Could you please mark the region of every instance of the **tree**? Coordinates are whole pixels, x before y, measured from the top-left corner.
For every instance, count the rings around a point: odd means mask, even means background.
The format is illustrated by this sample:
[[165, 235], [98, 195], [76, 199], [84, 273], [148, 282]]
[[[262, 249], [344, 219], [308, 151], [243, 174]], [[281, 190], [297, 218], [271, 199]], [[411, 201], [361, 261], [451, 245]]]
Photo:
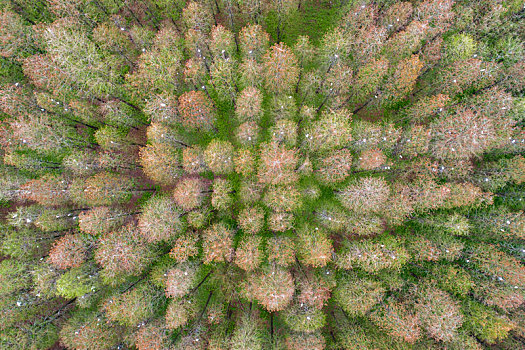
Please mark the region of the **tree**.
[[436, 266], [431, 270], [432, 278], [436, 278], [436, 281], [438, 288], [449, 293], [453, 295], [459, 296], [463, 296], [469, 293], [474, 285], [474, 281], [468, 272], [464, 269], [460, 267], [454, 266]]
[[499, 280], [504, 281], [508, 284], [514, 286], [523, 286], [525, 282], [523, 273], [522, 272], [523, 268], [517, 259], [498, 250], [493, 246], [489, 244], [480, 244], [475, 247], [472, 250], [469, 261], [472, 261], [480, 271], [488, 275], [493, 276]]
[[187, 147], [183, 149], [182, 154], [182, 162], [183, 168], [186, 173], [192, 174], [196, 174], [201, 173], [207, 170], [207, 167], [204, 158], [204, 152], [202, 148], [198, 146], [192, 147]]
[[0, 272], [2, 272], [0, 276], [0, 295], [4, 297], [22, 290], [28, 288], [30, 285], [30, 275], [26, 272], [28, 272], [29, 267], [27, 263], [23, 263], [14, 259], [4, 259], [0, 264]]
[[349, 316], [360, 316], [364, 315], [371, 310], [374, 306], [382, 301], [385, 295], [386, 289], [377, 281], [366, 278], [360, 278], [355, 274], [342, 274], [338, 279], [337, 286], [333, 292], [334, 299]]
[[299, 64], [302, 69], [307, 65], [314, 61], [315, 56], [316, 52], [316, 48], [312, 44], [308, 35], [302, 35], [297, 38], [296, 44], [295, 42], [293, 49], [299, 61]]
[[186, 51], [190, 56], [192, 58], [203, 63], [207, 73], [209, 74], [210, 70], [210, 62], [209, 58], [211, 54], [209, 50], [208, 42], [209, 42], [207, 33], [199, 30], [193, 29], [189, 29], [185, 35], [184, 40]]
[[351, 113], [344, 109], [337, 111], [325, 111], [318, 120], [313, 121], [311, 125], [307, 127], [304, 134], [308, 147], [311, 152], [317, 152], [344, 147], [352, 139], [351, 134], [350, 121], [351, 123]]
[[327, 234], [322, 228], [306, 225], [299, 228], [296, 233], [297, 237], [295, 245], [296, 253], [297, 257], [301, 263], [314, 267], [324, 267], [332, 260], [333, 250], [332, 243]]
[[288, 266], [295, 261], [295, 255], [294, 242], [288, 237], [279, 236], [268, 239], [267, 243], [268, 247], [268, 261], [284, 267]]
[[191, 232], [182, 235], [177, 238], [169, 254], [170, 257], [179, 262], [185, 262], [190, 258], [199, 255], [199, 246], [198, 248], [199, 237], [196, 232]]
[[215, 121], [215, 112], [211, 100], [201, 91], [190, 91], [182, 94], [179, 98], [179, 111], [181, 118], [181, 122], [183, 126], [194, 129], [201, 129], [206, 131], [213, 128]]
[[125, 202], [133, 194], [134, 184], [133, 179], [126, 176], [118, 175], [106, 172], [102, 172], [85, 179], [74, 179], [70, 187], [70, 189], [72, 198], [76, 203], [94, 205], [108, 205]]
[[424, 121], [436, 114], [443, 111], [444, 107], [447, 105], [450, 100], [450, 96], [440, 94], [433, 96], [426, 96], [422, 98], [407, 111], [407, 118], [412, 121], [417, 122]]
[[424, 21], [413, 20], [400, 31], [393, 34], [385, 44], [384, 51], [388, 57], [392, 57], [391, 62], [394, 63], [420, 50], [429, 31], [429, 26], [428, 22]]
[[519, 307], [525, 301], [523, 293], [511, 286], [503, 284], [499, 281], [490, 280], [489, 278], [477, 278], [473, 289], [473, 293], [477, 300], [481, 301], [484, 304], [491, 307], [496, 307], [506, 312], [508, 312]]
[[178, 179], [183, 173], [183, 168], [180, 161], [180, 154], [177, 149], [167, 144], [157, 144], [148, 145], [140, 149], [140, 159], [144, 173], [151, 179], [157, 183], [163, 185], [172, 185], [176, 183]]
[[193, 262], [184, 262], [177, 265], [166, 273], [166, 282], [165, 295], [169, 298], [180, 298], [189, 294], [198, 283], [198, 275], [200, 270], [200, 266]]
[[209, 193], [207, 184], [203, 179], [196, 177], [187, 177], [181, 179], [177, 184], [173, 192], [173, 197], [177, 205], [184, 210], [188, 211], [199, 207], [202, 205], [208, 193]]
[[247, 58], [253, 59], [259, 61], [262, 57], [268, 48], [269, 39], [269, 35], [263, 29], [261, 25], [256, 24], [248, 26], [242, 28], [239, 34], [239, 47], [242, 55]]
[[352, 141], [350, 144], [352, 150], [361, 151], [367, 149], [378, 148], [385, 152], [389, 152], [396, 146], [398, 141], [401, 136], [401, 130], [392, 124], [388, 123], [381, 124], [379, 125], [360, 120], [353, 125], [352, 132]]
[[463, 324], [463, 317], [460, 311], [459, 303], [455, 302], [448, 294], [438, 289], [431, 285], [420, 285], [416, 293], [417, 300], [415, 306], [416, 314], [420, 320], [423, 328], [425, 328], [431, 337], [439, 341], [445, 341], [453, 339], [456, 335], [456, 331]]
[[105, 282], [111, 285], [115, 285], [122, 281], [123, 278], [130, 276], [138, 276], [150, 263], [151, 259], [155, 257], [155, 253], [152, 247], [149, 246], [136, 227], [129, 225], [110, 233], [100, 239], [97, 249], [95, 251], [95, 261], [103, 268], [101, 275]]
[[197, 306], [194, 299], [190, 298], [183, 298], [181, 299], [176, 299], [170, 300], [166, 311], [165, 322], [167, 328], [172, 330], [177, 329], [185, 325], [192, 319], [196, 316], [198, 311]]
[[69, 148], [78, 147], [82, 148], [91, 146], [91, 142], [77, 132], [73, 126], [63, 120], [55, 118], [49, 114], [36, 112], [36, 114], [27, 114], [17, 119], [11, 119], [9, 123], [14, 141], [32, 150], [53, 153], [59, 153]]
[[179, 44], [179, 36], [177, 31], [173, 28], [169, 26], [164, 26], [155, 36], [152, 49], [146, 50], [144, 49], [138, 60], [138, 68], [133, 73], [126, 76], [129, 83], [142, 98], [147, 98], [156, 93], [170, 93], [174, 94], [180, 86], [180, 79], [182, 72], [182, 50]]
[[364, 151], [360, 154], [359, 158], [358, 168], [365, 170], [372, 170], [377, 169], [382, 166], [386, 163], [387, 159], [383, 152], [379, 149], [372, 149]]
[[456, 159], [467, 158], [478, 155], [498, 141], [493, 122], [487, 117], [478, 115], [468, 108], [464, 108], [456, 111], [453, 115], [441, 118], [432, 124], [432, 133], [433, 141], [431, 145], [432, 153], [437, 157], [443, 159], [449, 158]]
[[232, 172], [234, 167], [233, 156], [234, 149], [232, 144], [228, 141], [212, 140], [205, 149], [204, 154], [204, 158], [207, 165], [210, 170], [215, 173], [220, 174], [227, 174]]
[[247, 87], [251, 86], [259, 89], [262, 85], [262, 69], [263, 69], [262, 65], [258, 63], [255, 59], [248, 58], [243, 60], [239, 66], [238, 71], [239, 79], [239, 85], [243, 87]]
[[9, 214], [7, 222], [12, 226], [20, 228], [35, 226], [41, 230], [48, 232], [59, 231], [64, 231], [73, 228], [76, 224], [78, 217], [73, 215], [76, 211], [72, 211], [62, 208], [58, 209], [50, 208], [38, 205], [32, 205], [28, 206], [20, 206], [13, 212]]
[[337, 64], [342, 61], [345, 61], [348, 57], [349, 52], [350, 48], [350, 44], [348, 39], [345, 35], [344, 31], [337, 27], [332, 30], [324, 35], [322, 41], [320, 49], [320, 58], [324, 69], [328, 72]]
[[326, 315], [320, 310], [316, 308], [312, 308], [304, 304], [294, 302], [291, 306], [287, 308], [280, 314], [284, 322], [292, 331], [309, 333], [316, 332], [326, 324]]
[[338, 259], [335, 263], [341, 268], [349, 270], [355, 268], [359, 268], [367, 272], [376, 272], [385, 269], [398, 269], [408, 261], [409, 257], [409, 253], [398, 240], [388, 237], [380, 238], [375, 241], [366, 240], [358, 241], [346, 244], [338, 253]]
[[422, 21], [428, 21], [430, 28], [429, 35], [433, 36], [445, 31], [450, 25], [450, 21], [454, 18], [455, 13], [452, 9], [455, 1], [449, 0], [427, 0], [422, 2], [421, 2], [415, 11], [417, 18]]
[[76, 175], [83, 176], [88, 176], [92, 175], [101, 169], [102, 166], [97, 158], [97, 153], [89, 150], [74, 150], [67, 156], [62, 160], [62, 166]]
[[162, 297], [162, 293], [159, 289], [152, 285], [147, 283], [140, 283], [129, 290], [117, 294], [109, 298], [103, 302], [102, 308], [105, 312], [105, 314], [109, 321], [117, 323], [123, 326], [135, 326], [153, 316], [158, 308], [165, 304]]
[[235, 156], [234, 160], [235, 168], [235, 172], [244, 176], [248, 176], [255, 172], [256, 168], [255, 163], [255, 156], [253, 151], [252, 153], [249, 149], [243, 148], [238, 150]]
[[382, 47], [387, 36], [387, 29], [377, 24], [375, 20], [378, 16], [378, 8], [375, 4], [363, 5], [356, 3], [344, 16], [340, 26], [344, 35], [348, 38], [354, 38], [349, 45], [349, 52], [352, 56], [355, 66], [365, 61], [370, 57], [375, 55]]
[[505, 210], [498, 210], [497, 212], [491, 211], [485, 211], [469, 216], [469, 219], [465, 218], [469, 225], [469, 229], [479, 235], [489, 237], [521, 237], [523, 225], [525, 224], [525, 217], [522, 211], [516, 212], [509, 212]]
[[[79, 305], [85, 306], [89, 305], [89, 297], [94, 295], [102, 286], [101, 280], [99, 275], [97, 266], [93, 263], [89, 262], [78, 267], [74, 267], [59, 276], [56, 280], [56, 288], [55, 295], [69, 299], [78, 298]], [[88, 301], [87, 305], [81, 301], [87, 297]]]
[[297, 146], [298, 132], [298, 124], [294, 121], [287, 119], [283, 119], [281, 120], [277, 120], [276, 124], [270, 129], [271, 134], [273, 142], [277, 143], [282, 144], [290, 148]]
[[[22, 184], [27, 183], [28, 179], [24, 174], [17, 170], [9, 167], [2, 166], [0, 169], [0, 201], [4, 201], [6, 202], [18, 198], [21, 192], [20, 187]], [[7, 154], [4, 158], [4, 162], [7, 163]]]
[[423, 63], [417, 54], [400, 61], [391, 77], [390, 77], [385, 86], [385, 97], [395, 102], [401, 100], [411, 92], [414, 88], [417, 80], [423, 68]]
[[291, 350], [298, 350], [306, 348], [314, 350], [321, 350], [325, 349], [325, 338], [321, 334], [317, 333], [298, 333], [294, 332], [286, 335], [285, 339], [286, 349]]
[[451, 37], [447, 41], [445, 45], [445, 55], [447, 60], [451, 61], [455, 61], [464, 59], [468, 59], [474, 55], [476, 51], [476, 42], [474, 38], [470, 35], [461, 33], [463, 34], [456, 34]]
[[210, 68], [211, 84], [214, 86], [219, 98], [219, 100], [224, 101], [230, 100], [231, 101], [235, 101], [235, 96], [238, 90], [235, 82], [236, 76], [236, 70], [237, 62], [231, 58], [227, 58], [223, 60], [219, 59], [212, 64]]
[[214, 180], [211, 198], [211, 203], [214, 208], [218, 210], [223, 211], [228, 210], [232, 205], [234, 200], [232, 195], [231, 195], [233, 191], [233, 187], [230, 181], [225, 179], [217, 178]]
[[35, 180], [31, 180], [20, 187], [20, 197], [23, 199], [30, 200], [45, 205], [52, 203], [56, 206], [64, 205], [70, 200], [69, 195], [69, 182], [66, 178], [59, 176], [55, 176], [50, 174], [46, 174], [42, 178]]
[[263, 349], [267, 342], [267, 336], [263, 321], [259, 315], [252, 311], [249, 311], [239, 315], [236, 324], [236, 326], [231, 336], [229, 348], [233, 350], [250, 349]]
[[177, 101], [176, 97], [170, 94], [166, 93], [161, 93], [161, 94], [153, 96], [153, 98], [148, 100], [144, 109], [145, 114], [149, 116], [152, 123], [162, 123], [168, 125], [172, 125], [178, 122]]
[[262, 116], [262, 101], [263, 97], [261, 92], [254, 87], [250, 86], [240, 92], [238, 98], [237, 96], [235, 113], [239, 122], [256, 121], [260, 120]]
[[409, 241], [406, 248], [413, 254], [414, 260], [433, 261], [438, 261], [442, 259], [450, 260], [451, 261], [459, 258], [464, 245], [461, 241], [438, 233], [432, 234], [431, 232], [422, 237], [418, 235]]
[[152, 123], [147, 127], [146, 134], [149, 142], [153, 145], [161, 144], [163, 146], [169, 146], [175, 149], [182, 148], [186, 148], [190, 147], [186, 142], [187, 137], [177, 130], [170, 126], [160, 123]]
[[94, 135], [95, 140], [101, 147], [104, 151], [115, 152], [120, 150], [124, 150], [128, 152], [132, 152], [137, 146], [141, 146], [141, 144], [136, 142], [138, 141], [133, 138], [133, 134], [124, 129], [111, 126], [107, 125], [98, 129], [97, 130]]
[[6, 230], [3, 236], [3, 240], [0, 246], [0, 252], [6, 256], [9, 256], [16, 259], [25, 260], [38, 256], [44, 256], [49, 250], [49, 249], [56, 238], [54, 233], [48, 233], [33, 229], [34, 228], [21, 228], [17, 229], [11, 228]]
[[282, 184], [289, 184], [297, 181], [296, 167], [298, 162], [297, 152], [294, 148], [290, 150], [276, 143], [263, 143], [261, 146], [261, 157], [257, 175], [260, 182], [273, 185]]
[[2, 28], [0, 32], [0, 56], [5, 57], [22, 57], [32, 52], [32, 47], [31, 30], [24, 22], [23, 18], [14, 12], [3, 10], [0, 14], [0, 28]]
[[225, 60], [233, 57], [236, 50], [236, 47], [234, 38], [234, 34], [223, 26], [219, 24], [219, 25], [214, 26], [210, 34], [210, 50], [212, 54], [216, 60]]
[[206, 83], [208, 79], [208, 72], [209, 68], [206, 61], [200, 57], [192, 57], [185, 62], [183, 74], [184, 81], [191, 86], [193, 86], [194, 90], [202, 89], [206, 89]]
[[246, 122], [242, 124], [237, 128], [236, 133], [236, 137], [240, 143], [246, 146], [253, 145], [257, 143], [259, 139], [260, 128], [256, 121], [251, 122]]
[[61, 343], [68, 347], [82, 350], [86, 350], [95, 348], [100, 349], [110, 349], [117, 345], [123, 332], [122, 328], [108, 321], [103, 314], [96, 312], [85, 310], [80, 310], [75, 313], [65, 324], [60, 333], [60, 339]]
[[61, 269], [66, 269], [72, 267], [79, 267], [87, 258], [87, 254], [90, 248], [90, 242], [79, 234], [68, 234], [55, 241], [49, 252], [49, 256], [48, 261], [53, 265]]
[[437, 92], [438, 92], [452, 96], [459, 94], [469, 88], [473, 88], [476, 90], [482, 89], [491, 85], [497, 80], [500, 73], [500, 67], [497, 63], [491, 62], [485, 62], [476, 58], [471, 58], [464, 60], [459, 60], [454, 62], [441, 71], [440, 71], [438, 76], [433, 85], [437, 87]]
[[248, 280], [246, 286], [246, 293], [256, 300], [267, 310], [271, 312], [283, 310], [292, 300], [295, 288], [292, 276], [288, 271], [281, 268], [273, 267], [260, 270], [248, 276]]
[[302, 205], [301, 193], [299, 191], [294, 185], [284, 185], [280, 186], [273, 186], [269, 187], [264, 196], [263, 201], [268, 207], [276, 211], [280, 212], [282, 211], [287, 212], [294, 211], [300, 208]]
[[102, 22], [93, 31], [93, 38], [98, 45], [103, 49], [113, 53], [119, 57], [114, 59], [121, 61], [121, 65], [128, 64], [133, 64], [133, 60], [138, 56], [138, 50], [133, 41], [133, 36], [123, 27], [118, 27], [117, 23]]
[[398, 31], [402, 28], [407, 25], [414, 11], [412, 3], [408, 2], [399, 2], [393, 4], [386, 9], [385, 13], [382, 19], [383, 25], [387, 27], [389, 33], [394, 33]]
[[55, 64], [61, 68], [66, 75], [72, 77], [76, 85], [81, 89], [79, 92], [81, 96], [99, 97], [103, 97], [120, 92], [117, 82], [117, 75], [107, 63], [102, 54], [97, 48], [94, 42], [90, 40], [84, 32], [80, 30], [83, 27], [78, 22], [71, 18], [62, 18], [47, 26], [45, 31], [42, 34], [46, 49]]
[[243, 237], [238, 245], [235, 252], [235, 264], [245, 271], [252, 271], [258, 268], [262, 262], [262, 253], [261, 244], [262, 240], [260, 236], [252, 235]]
[[330, 184], [344, 181], [349, 176], [352, 163], [352, 155], [350, 151], [346, 149], [332, 151], [325, 156], [319, 159], [317, 168], [315, 173], [320, 182], [327, 184]]
[[134, 343], [138, 350], [160, 350], [169, 347], [169, 333], [165, 325], [162, 321], [157, 320], [153, 320], [145, 325], [140, 327], [134, 336]]
[[308, 272], [303, 270], [302, 277], [298, 277], [296, 284], [300, 292], [297, 297], [297, 300], [301, 303], [307, 304], [309, 306], [314, 307], [320, 310], [328, 304], [328, 302], [332, 296], [332, 291], [337, 283], [334, 275], [334, 271], [330, 267], [327, 267], [316, 270], [311, 268]]
[[191, 0], [183, 10], [182, 15], [182, 19], [187, 29], [192, 29], [197, 30], [205, 32], [209, 32], [212, 26], [213, 19], [213, 15], [210, 8], [204, 4], [199, 3]]
[[465, 322], [466, 328], [473, 332], [479, 339], [490, 344], [494, 344], [499, 340], [505, 339], [510, 331], [516, 327], [506, 317], [499, 315], [493, 310], [476, 302], [472, 301], [465, 306], [466, 316]]
[[[196, 229], [201, 229], [208, 225], [210, 221], [211, 215], [211, 211], [208, 206], [200, 209], [196, 209], [187, 213], [186, 218], [189, 227]], [[191, 250], [187, 253], [192, 253], [193, 255], [197, 255], [199, 251], [195, 252], [195, 250], [199, 248], [194, 246], [197, 242], [195, 240], [199, 240], [199, 236], [193, 236], [190, 241], [192, 245], [186, 248]], [[184, 236], [181, 237], [181, 239], [185, 240]]]
[[251, 234], [255, 234], [259, 233], [262, 229], [264, 225], [264, 221], [265, 215], [263, 209], [259, 206], [252, 207], [247, 207], [242, 210], [239, 214], [238, 221], [240, 228], [245, 232]]
[[265, 82], [265, 86], [267, 90], [273, 93], [285, 93], [290, 92], [297, 82], [299, 77], [299, 69], [297, 59], [292, 51], [284, 43], [273, 45], [263, 57], [263, 71]]
[[125, 103], [119, 100], [110, 100], [103, 104], [101, 107], [102, 114], [104, 115], [104, 119], [107, 124], [127, 128], [136, 128], [144, 123], [142, 119], [142, 115], [138, 113], [136, 109]]
[[139, 218], [138, 226], [141, 233], [147, 241], [152, 243], [155, 242], [169, 240], [178, 236], [184, 232], [185, 228], [185, 223], [182, 218], [183, 214], [182, 210], [177, 207], [173, 199], [169, 197], [155, 196], [148, 200]]
[[406, 304], [400, 303], [390, 298], [373, 311], [370, 315], [371, 320], [390, 335], [404, 340], [409, 343], [413, 343], [421, 337], [421, 331], [419, 325], [419, 320], [413, 312], [409, 310]]
[[94, 207], [79, 214], [78, 222], [80, 230], [86, 233], [94, 235], [101, 235], [112, 231], [120, 227], [131, 214], [126, 212], [121, 209], [101, 206], [102, 207]]
[[[286, 212], [276, 211], [278, 212], [273, 212], [269, 214], [268, 221], [268, 228], [272, 231], [279, 232], [283, 232], [294, 228], [294, 223], [295, 219], [293, 213]], [[273, 207], [279, 209], [281, 208]]]
[[222, 221], [214, 224], [203, 232], [203, 253], [204, 255], [203, 262], [207, 264], [214, 262], [228, 262], [232, 260], [234, 251], [233, 246], [233, 230], [229, 228]]
[[383, 208], [390, 195], [390, 187], [386, 181], [382, 178], [367, 177], [359, 179], [357, 182], [351, 184], [341, 191], [337, 193], [339, 199], [344, 206], [349, 209], [359, 213], [376, 212], [380, 212]]

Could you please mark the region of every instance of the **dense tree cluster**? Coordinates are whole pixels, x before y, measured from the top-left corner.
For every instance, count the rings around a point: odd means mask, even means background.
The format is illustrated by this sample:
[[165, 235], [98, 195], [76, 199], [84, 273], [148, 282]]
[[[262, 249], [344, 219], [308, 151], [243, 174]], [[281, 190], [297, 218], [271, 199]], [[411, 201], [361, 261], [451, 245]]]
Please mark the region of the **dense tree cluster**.
[[288, 0], [0, 0], [0, 227], [0, 349], [79, 349], [197, 350], [450, 349], [525, 349], [525, 3], [521, 0], [345, 0], [340, 2]]

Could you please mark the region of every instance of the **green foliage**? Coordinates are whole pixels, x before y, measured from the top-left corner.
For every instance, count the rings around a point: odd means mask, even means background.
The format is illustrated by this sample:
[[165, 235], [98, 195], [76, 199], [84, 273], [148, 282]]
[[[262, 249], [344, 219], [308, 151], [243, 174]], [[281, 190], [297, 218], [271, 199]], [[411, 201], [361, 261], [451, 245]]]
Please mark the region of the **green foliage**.
[[4, 259], [0, 264], [0, 296], [4, 297], [29, 287], [30, 285], [30, 276], [28, 273], [28, 265], [22, 262], [12, 259]]
[[382, 300], [385, 294], [385, 289], [379, 282], [366, 278], [362, 278], [355, 274], [349, 274], [341, 273], [337, 279], [337, 285], [333, 292], [333, 297], [335, 302], [340, 305], [343, 310], [350, 316], [363, 316], [376, 304]]
[[438, 266], [433, 267], [430, 277], [436, 280], [439, 287], [444, 290], [454, 295], [462, 296], [466, 296], [470, 291], [474, 284], [474, 282], [468, 272], [461, 268], [448, 265]]
[[315, 331], [323, 327], [326, 323], [326, 316], [321, 310], [297, 303], [292, 305], [288, 308], [282, 313], [283, 322], [294, 331], [310, 333]]
[[116, 295], [103, 302], [103, 308], [109, 320], [125, 326], [136, 326], [141, 322], [150, 318], [161, 309], [164, 302], [161, 291], [157, 288], [147, 283], [142, 283], [129, 290]]
[[89, 310], [75, 312], [72, 317], [67, 320], [60, 332], [60, 339], [63, 344], [70, 348], [82, 350], [95, 349], [108, 350], [116, 346], [119, 342], [119, 338], [123, 334], [122, 329], [109, 322], [103, 315]]
[[493, 345], [499, 340], [504, 339], [508, 336], [508, 332], [512, 330], [514, 326], [510, 321], [503, 316], [498, 315], [495, 311], [475, 302], [470, 302], [466, 307], [466, 327], [472, 332], [481, 340]]
[[93, 266], [85, 265], [79, 266], [81, 267], [72, 268], [61, 276], [56, 282], [56, 294], [66, 298], [80, 298], [87, 294], [96, 292], [97, 290], [101, 288], [101, 283], [100, 278]]
[[473, 56], [476, 51], [476, 43], [474, 39], [470, 35], [466, 34], [457, 34], [449, 37], [446, 46], [446, 59], [453, 61], [467, 59]]

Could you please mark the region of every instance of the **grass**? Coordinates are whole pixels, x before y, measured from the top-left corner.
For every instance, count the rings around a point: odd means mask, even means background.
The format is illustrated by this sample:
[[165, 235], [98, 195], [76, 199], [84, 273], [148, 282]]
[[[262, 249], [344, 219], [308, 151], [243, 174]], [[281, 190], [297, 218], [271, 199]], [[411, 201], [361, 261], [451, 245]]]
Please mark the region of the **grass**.
[[[317, 46], [323, 36], [330, 28], [335, 26], [339, 21], [340, 8], [334, 4], [329, 0], [302, 0], [299, 10], [292, 13], [283, 21], [283, 27], [281, 31], [282, 35], [281, 40], [288, 45], [292, 46], [300, 35], [308, 35], [312, 43]], [[267, 31], [272, 37], [274, 41], [277, 41], [277, 34], [278, 18], [277, 13], [273, 12], [268, 15], [265, 22], [267, 26]]]

